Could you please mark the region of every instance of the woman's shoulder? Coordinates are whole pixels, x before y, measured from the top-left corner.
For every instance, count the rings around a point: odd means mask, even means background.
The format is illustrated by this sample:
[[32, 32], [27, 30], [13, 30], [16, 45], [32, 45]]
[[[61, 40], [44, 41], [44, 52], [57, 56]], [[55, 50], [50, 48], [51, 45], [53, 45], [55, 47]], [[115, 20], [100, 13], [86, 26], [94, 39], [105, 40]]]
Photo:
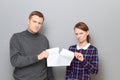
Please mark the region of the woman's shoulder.
[[72, 44], [74, 45], [70, 45], [69, 47], [76, 47], [78, 45], [76, 44]]
[[89, 49], [96, 49], [97, 51], [97, 47], [91, 44], [90, 43]]
[[76, 49], [76, 45], [77, 46], [75, 43], [74, 45], [70, 45], [69, 47], [69, 51], [71, 49]]

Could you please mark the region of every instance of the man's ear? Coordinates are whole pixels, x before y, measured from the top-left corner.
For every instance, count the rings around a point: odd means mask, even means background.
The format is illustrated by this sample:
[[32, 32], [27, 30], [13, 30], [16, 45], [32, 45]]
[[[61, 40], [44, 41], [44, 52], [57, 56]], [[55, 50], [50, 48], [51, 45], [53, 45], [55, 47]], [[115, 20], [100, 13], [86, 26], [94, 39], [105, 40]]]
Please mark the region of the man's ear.
[[29, 24], [29, 18], [27, 21], [27, 24]]

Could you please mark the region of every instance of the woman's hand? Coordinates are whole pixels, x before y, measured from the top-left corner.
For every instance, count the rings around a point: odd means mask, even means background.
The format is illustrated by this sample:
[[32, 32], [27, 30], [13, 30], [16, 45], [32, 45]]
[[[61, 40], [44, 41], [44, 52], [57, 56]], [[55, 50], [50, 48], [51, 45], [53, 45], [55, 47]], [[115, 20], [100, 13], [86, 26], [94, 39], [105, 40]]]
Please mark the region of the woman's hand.
[[75, 52], [74, 55], [78, 60], [83, 61], [84, 59], [83, 54], [81, 53]]

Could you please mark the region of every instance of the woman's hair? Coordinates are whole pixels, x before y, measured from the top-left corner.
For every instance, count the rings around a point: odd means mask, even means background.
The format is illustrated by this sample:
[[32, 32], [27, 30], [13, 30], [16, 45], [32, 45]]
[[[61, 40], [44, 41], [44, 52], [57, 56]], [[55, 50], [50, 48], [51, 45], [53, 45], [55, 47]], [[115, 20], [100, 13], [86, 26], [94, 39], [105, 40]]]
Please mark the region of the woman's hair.
[[[89, 32], [89, 29], [87, 25], [83, 22], [78, 22], [74, 27], [74, 31], [76, 27], [77, 28], [87, 32], [88, 30]], [[87, 37], [87, 41], [89, 44], [90, 40], [90, 35], [88, 35]]]
[[29, 18], [30, 20], [32, 16], [36, 15], [43, 18], [44, 21], [44, 16], [41, 12], [37, 11], [34, 11], [30, 13]]

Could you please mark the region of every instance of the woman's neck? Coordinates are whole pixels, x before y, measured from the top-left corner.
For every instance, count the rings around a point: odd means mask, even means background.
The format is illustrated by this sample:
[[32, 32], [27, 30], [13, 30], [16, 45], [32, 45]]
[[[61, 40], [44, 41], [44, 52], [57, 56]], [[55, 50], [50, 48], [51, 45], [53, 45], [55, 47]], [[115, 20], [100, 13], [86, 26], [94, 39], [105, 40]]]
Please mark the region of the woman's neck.
[[79, 47], [82, 48], [88, 44], [88, 42], [86, 40], [85, 42], [81, 42], [79, 43]]

